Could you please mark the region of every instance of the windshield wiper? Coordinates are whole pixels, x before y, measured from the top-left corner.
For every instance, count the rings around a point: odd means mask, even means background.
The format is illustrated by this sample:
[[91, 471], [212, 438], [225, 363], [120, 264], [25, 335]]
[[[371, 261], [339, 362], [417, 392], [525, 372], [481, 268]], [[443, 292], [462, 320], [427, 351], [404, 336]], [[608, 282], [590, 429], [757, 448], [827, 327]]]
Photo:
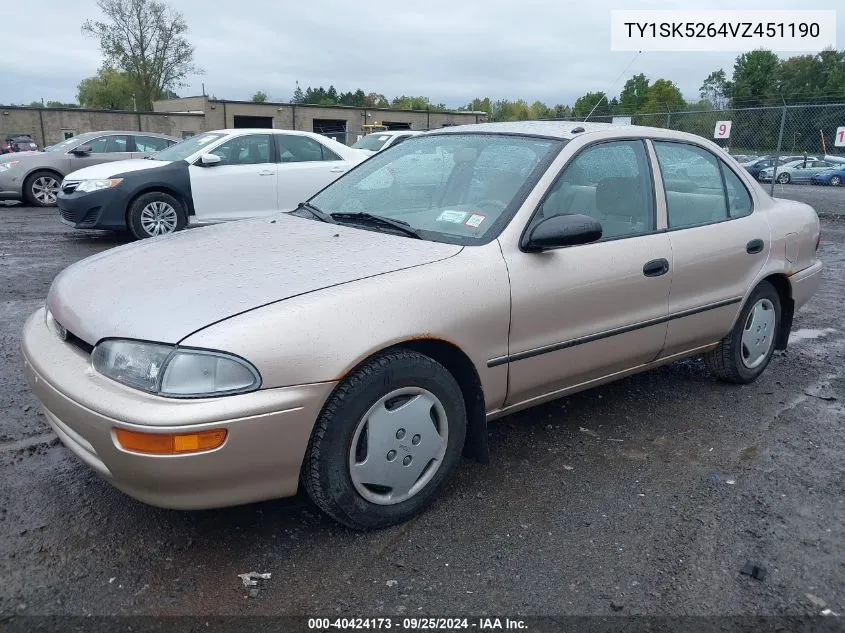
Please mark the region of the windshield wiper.
[[307, 202], [301, 202], [294, 211], [289, 213], [294, 213], [300, 210], [304, 210], [310, 213], [315, 218], [323, 222], [336, 224], [337, 223], [331, 215], [321, 210], [315, 206]]
[[399, 231], [408, 236], [418, 239], [423, 239], [419, 232], [408, 223], [404, 221], [364, 212], [339, 212], [330, 214], [331, 219], [343, 221], [347, 220], [353, 223], [375, 225], [388, 226]]

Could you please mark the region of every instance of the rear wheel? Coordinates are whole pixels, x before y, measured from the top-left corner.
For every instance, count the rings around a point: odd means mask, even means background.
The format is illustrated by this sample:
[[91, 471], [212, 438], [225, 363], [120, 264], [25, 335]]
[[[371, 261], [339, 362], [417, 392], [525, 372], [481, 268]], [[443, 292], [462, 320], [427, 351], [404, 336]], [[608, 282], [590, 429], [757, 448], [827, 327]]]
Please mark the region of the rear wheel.
[[841, 185], [843, 179], [839, 176], [832, 176], [829, 181], [830, 186], [837, 186]]
[[374, 357], [349, 374], [329, 398], [315, 426], [304, 460], [301, 477], [304, 486], [316, 505], [334, 519], [352, 528], [362, 530], [384, 527], [405, 521], [419, 513], [432, 502], [458, 463], [466, 434], [466, 412], [461, 388], [447, 369], [429, 357], [407, 350], [396, 350]]
[[787, 184], [790, 182], [791, 178], [789, 174], [787, 173], [782, 173], [777, 176], [777, 182], [781, 184]]
[[778, 293], [770, 283], [764, 281], [759, 284], [751, 294], [742, 311], [732, 331], [720, 343], [718, 347], [705, 355], [705, 364], [710, 372], [720, 380], [740, 384], [750, 383], [757, 379], [766, 368], [774, 352], [774, 343], [781, 320], [781, 307]]
[[187, 222], [183, 205], [171, 195], [163, 192], [149, 192], [138, 197], [130, 205], [127, 220], [128, 227], [133, 236], [137, 239], [143, 239], [171, 233], [185, 228]]
[[27, 177], [24, 183], [23, 192], [26, 202], [32, 206], [43, 207], [55, 206], [60, 184], [61, 178], [53, 172], [47, 171], [37, 171]]

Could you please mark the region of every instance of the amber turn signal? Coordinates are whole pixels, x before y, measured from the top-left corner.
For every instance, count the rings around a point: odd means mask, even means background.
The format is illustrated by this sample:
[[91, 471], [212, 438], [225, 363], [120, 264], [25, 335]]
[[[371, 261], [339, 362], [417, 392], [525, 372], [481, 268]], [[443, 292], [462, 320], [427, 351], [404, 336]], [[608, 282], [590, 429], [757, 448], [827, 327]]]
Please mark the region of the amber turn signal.
[[184, 434], [171, 434], [145, 433], [116, 428], [115, 432], [118, 443], [125, 450], [139, 453], [165, 455], [180, 454], [213, 450], [222, 445], [226, 438], [228, 432], [224, 429], [217, 429]]

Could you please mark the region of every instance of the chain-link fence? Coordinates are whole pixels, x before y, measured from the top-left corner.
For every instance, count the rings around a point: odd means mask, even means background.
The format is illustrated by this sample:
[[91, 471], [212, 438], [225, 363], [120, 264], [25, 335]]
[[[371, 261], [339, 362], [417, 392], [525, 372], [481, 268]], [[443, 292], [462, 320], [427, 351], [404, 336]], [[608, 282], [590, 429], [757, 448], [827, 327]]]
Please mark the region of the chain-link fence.
[[[770, 157], [772, 172], [751, 172], [765, 181], [771, 181], [773, 190], [775, 182], [811, 182], [811, 178], [802, 178], [811, 171], [804, 171], [796, 177], [784, 175], [783, 157], [805, 157], [815, 165], [802, 165], [803, 170], [823, 170], [828, 166], [840, 166], [836, 159], [843, 161], [840, 167], [845, 167], [845, 147], [836, 146], [837, 129], [845, 127], [845, 103], [829, 104], [793, 105], [701, 111], [690, 111], [638, 114], [630, 116], [632, 124], [671, 129], [695, 134], [713, 140], [732, 154], [748, 162], [755, 158]], [[721, 122], [729, 122], [730, 130], [726, 138], [717, 138], [717, 124]], [[615, 116], [591, 116], [590, 121], [613, 123]], [[568, 118], [573, 121], [584, 119]], [[826, 164], [816, 166], [817, 162]]]

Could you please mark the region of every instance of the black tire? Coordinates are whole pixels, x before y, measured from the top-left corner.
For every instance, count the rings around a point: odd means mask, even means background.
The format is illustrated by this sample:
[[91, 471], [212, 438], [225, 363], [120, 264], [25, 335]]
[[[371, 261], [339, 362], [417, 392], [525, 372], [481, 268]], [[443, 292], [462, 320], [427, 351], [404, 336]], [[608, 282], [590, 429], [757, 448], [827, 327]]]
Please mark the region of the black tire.
[[842, 178], [838, 176], [832, 176], [830, 179], [829, 184], [832, 186], [837, 186], [841, 185], [842, 181]]
[[[63, 178], [57, 173], [47, 170], [41, 170], [32, 173], [26, 179], [23, 186], [23, 195], [26, 203], [32, 206], [44, 208], [56, 205], [55, 197], [58, 193], [58, 188]], [[55, 193], [51, 200], [45, 201], [42, 194], [39, 200], [40, 191], [36, 191], [37, 187], [43, 185], [46, 179], [55, 182]]]
[[789, 184], [791, 180], [791, 176], [787, 173], [782, 173], [777, 175], [777, 182], [780, 184]]
[[[186, 214], [182, 203], [172, 196], [164, 192], [154, 191], [140, 195], [130, 203], [127, 215], [127, 225], [132, 235], [137, 239], [145, 239], [157, 235], [171, 233], [184, 229], [187, 224]], [[162, 233], [151, 233], [145, 227], [141, 217], [146, 207], [155, 203], [160, 203], [169, 206], [175, 213], [175, 219], [172, 230], [168, 230]]]
[[[324, 512], [342, 524], [357, 530], [377, 529], [403, 522], [424, 510], [435, 498], [458, 464], [466, 435], [466, 411], [462, 392], [456, 380], [447, 369], [430, 357], [408, 350], [393, 350], [373, 357], [348, 374], [328, 399], [314, 427], [305, 456], [301, 473], [301, 482], [316, 505]], [[444, 408], [448, 422], [448, 435], [446, 451], [438, 469], [426, 486], [406, 500], [392, 505], [381, 505], [367, 500], [357, 491], [350, 475], [349, 455], [356, 428], [368, 410], [384, 396], [401, 387], [421, 387], [437, 397]]]
[[[731, 332], [722, 340], [717, 348], [705, 354], [704, 359], [707, 369], [719, 380], [736, 384], [745, 384], [753, 382], [763, 373], [770, 361], [775, 349], [774, 340], [781, 324], [781, 307], [779, 295], [774, 287], [769, 282], [763, 281], [753, 291], [746, 302]], [[773, 306], [775, 319], [773, 328], [769, 334], [770, 340], [770, 346], [766, 356], [762, 363], [752, 369], [748, 368], [743, 361], [742, 337], [750, 312], [760, 299], [768, 299]]]

